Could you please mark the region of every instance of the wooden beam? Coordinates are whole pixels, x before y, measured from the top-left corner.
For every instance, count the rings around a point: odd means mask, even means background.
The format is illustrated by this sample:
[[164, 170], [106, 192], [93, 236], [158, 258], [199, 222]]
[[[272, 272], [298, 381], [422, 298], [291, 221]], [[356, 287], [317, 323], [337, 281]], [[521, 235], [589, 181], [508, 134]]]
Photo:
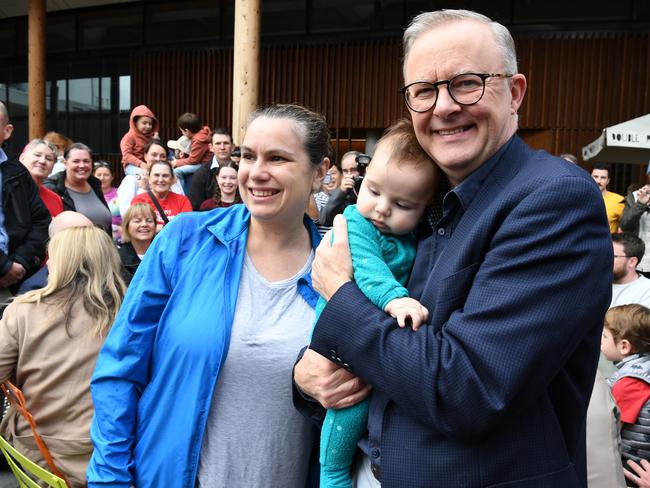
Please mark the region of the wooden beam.
[[238, 145], [242, 143], [243, 133], [248, 115], [258, 107], [259, 83], [260, 22], [261, 15], [260, 8], [260, 0], [235, 0], [235, 18], [233, 64], [233, 105], [232, 122], [233, 142]]
[[46, 124], [45, 89], [46, 81], [45, 45], [46, 19], [46, 0], [29, 0], [28, 9], [28, 105], [29, 139], [41, 137], [45, 134]]

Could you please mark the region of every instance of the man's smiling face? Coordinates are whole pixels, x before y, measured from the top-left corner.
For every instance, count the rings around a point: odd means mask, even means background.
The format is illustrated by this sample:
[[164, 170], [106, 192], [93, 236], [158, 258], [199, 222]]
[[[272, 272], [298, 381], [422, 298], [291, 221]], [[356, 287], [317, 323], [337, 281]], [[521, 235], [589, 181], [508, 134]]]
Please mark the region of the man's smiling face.
[[[523, 98], [526, 84], [524, 75], [516, 74], [510, 78], [487, 78], [484, 95], [477, 104], [466, 106], [458, 104], [450, 97], [446, 86], [440, 86], [436, 105], [425, 113], [411, 113], [417, 138], [422, 146], [448, 176], [452, 184], [457, 184], [475, 170], [497, 151], [517, 130], [517, 110]], [[487, 24], [471, 21], [459, 21], [443, 25], [421, 35], [413, 44], [405, 63], [405, 85], [419, 80], [433, 82], [449, 79], [461, 73], [504, 73], [504, 57], [491, 29]]]

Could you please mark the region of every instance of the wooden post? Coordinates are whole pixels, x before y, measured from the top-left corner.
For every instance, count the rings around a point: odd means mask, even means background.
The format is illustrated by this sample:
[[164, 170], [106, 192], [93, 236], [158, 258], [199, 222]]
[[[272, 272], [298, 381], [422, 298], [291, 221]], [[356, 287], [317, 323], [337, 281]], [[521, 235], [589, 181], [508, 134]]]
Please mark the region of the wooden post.
[[233, 60], [233, 107], [232, 122], [233, 142], [238, 145], [242, 143], [243, 133], [248, 115], [257, 108], [259, 88], [259, 61], [260, 39], [260, 0], [235, 0], [235, 18]]
[[46, 78], [45, 59], [46, 5], [46, 0], [29, 0], [28, 9], [28, 107], [29, 139], [41, 137], [45, 134], [46, 122], [45, 92]]

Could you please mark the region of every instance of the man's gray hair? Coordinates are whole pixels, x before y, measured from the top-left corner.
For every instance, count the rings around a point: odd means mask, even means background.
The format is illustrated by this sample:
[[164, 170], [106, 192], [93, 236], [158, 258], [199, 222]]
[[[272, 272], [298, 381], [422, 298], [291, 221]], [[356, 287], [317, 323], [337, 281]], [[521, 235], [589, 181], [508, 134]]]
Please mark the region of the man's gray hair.
[[474, 21], [488, 24], [493, 31], [497, 45], [501, 48], [504, 64], [502, 69], [509, 74], [517, 74], [517, 61], [514, 41], [510, 33], [506, 27], [499, 23], [482, 14], [467, 10], [450, 10], [444, 9], [442, 10], [422, 13], [414, 17], [407, 29], [405, 30], [403, 38], [404, 54], [404, 68], [411, 49], [416, 40], [422, 35], [436, 28], [449, 23], [463, 21]]
[[344, 159], [350, 156], [354, 156], [355, 158], [361, 154], [361, 152], [356, 150], [351, 150], [346, 152], [342, 155], [340, 160], [342, 164], [343, 159]]

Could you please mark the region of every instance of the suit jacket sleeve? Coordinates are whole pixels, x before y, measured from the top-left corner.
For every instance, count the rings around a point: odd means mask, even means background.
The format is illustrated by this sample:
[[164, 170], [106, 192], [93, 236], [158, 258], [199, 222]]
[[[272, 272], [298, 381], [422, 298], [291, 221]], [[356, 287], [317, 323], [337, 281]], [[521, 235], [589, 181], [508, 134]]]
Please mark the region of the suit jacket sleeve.
[[333, 350], [356, 374], [382, 392], [402, 410], [447, 436], [473, 440], [488, 431], [513, 409], [531, 405], [540, 398], [582, 342], [588, 340], [594, 351], [579, 366], [586, 376], [593, 375], [594, 361], [602, 319], [611, 295], [612, 258], [602, 199], [589, 180], [572, 176], [566, 176], [536, 187], [517, 203], [492, 230], [478, 261], [433, 284], [437, 298], [430, 309], [432, 318], [436, 316], [436, 307], [451, 307], [452, 312], [415, 332], [397, 327], [395, 321], [372, 305], [352, 282], [346, 283], [331, 297], [314, 329], [311, 347], [328, 358]]
[[630, 232], [637, 233], [641, 216], [648, 210], [648, 206], [637, 202], [633, 193], [626, 197], [623, 211], [619, 223], [620, 228], [625, 232]]
[[202, 202], [211, 197], [211, 195], [207, 195], [206, 189], [208, 186], [208, 182], [212, 175], [212, 171], [204, 171], [203, 168], [199, 168], [194, 174], [191, 180], [190, 189], [188, 194], [193, 210], [198, 210]]

